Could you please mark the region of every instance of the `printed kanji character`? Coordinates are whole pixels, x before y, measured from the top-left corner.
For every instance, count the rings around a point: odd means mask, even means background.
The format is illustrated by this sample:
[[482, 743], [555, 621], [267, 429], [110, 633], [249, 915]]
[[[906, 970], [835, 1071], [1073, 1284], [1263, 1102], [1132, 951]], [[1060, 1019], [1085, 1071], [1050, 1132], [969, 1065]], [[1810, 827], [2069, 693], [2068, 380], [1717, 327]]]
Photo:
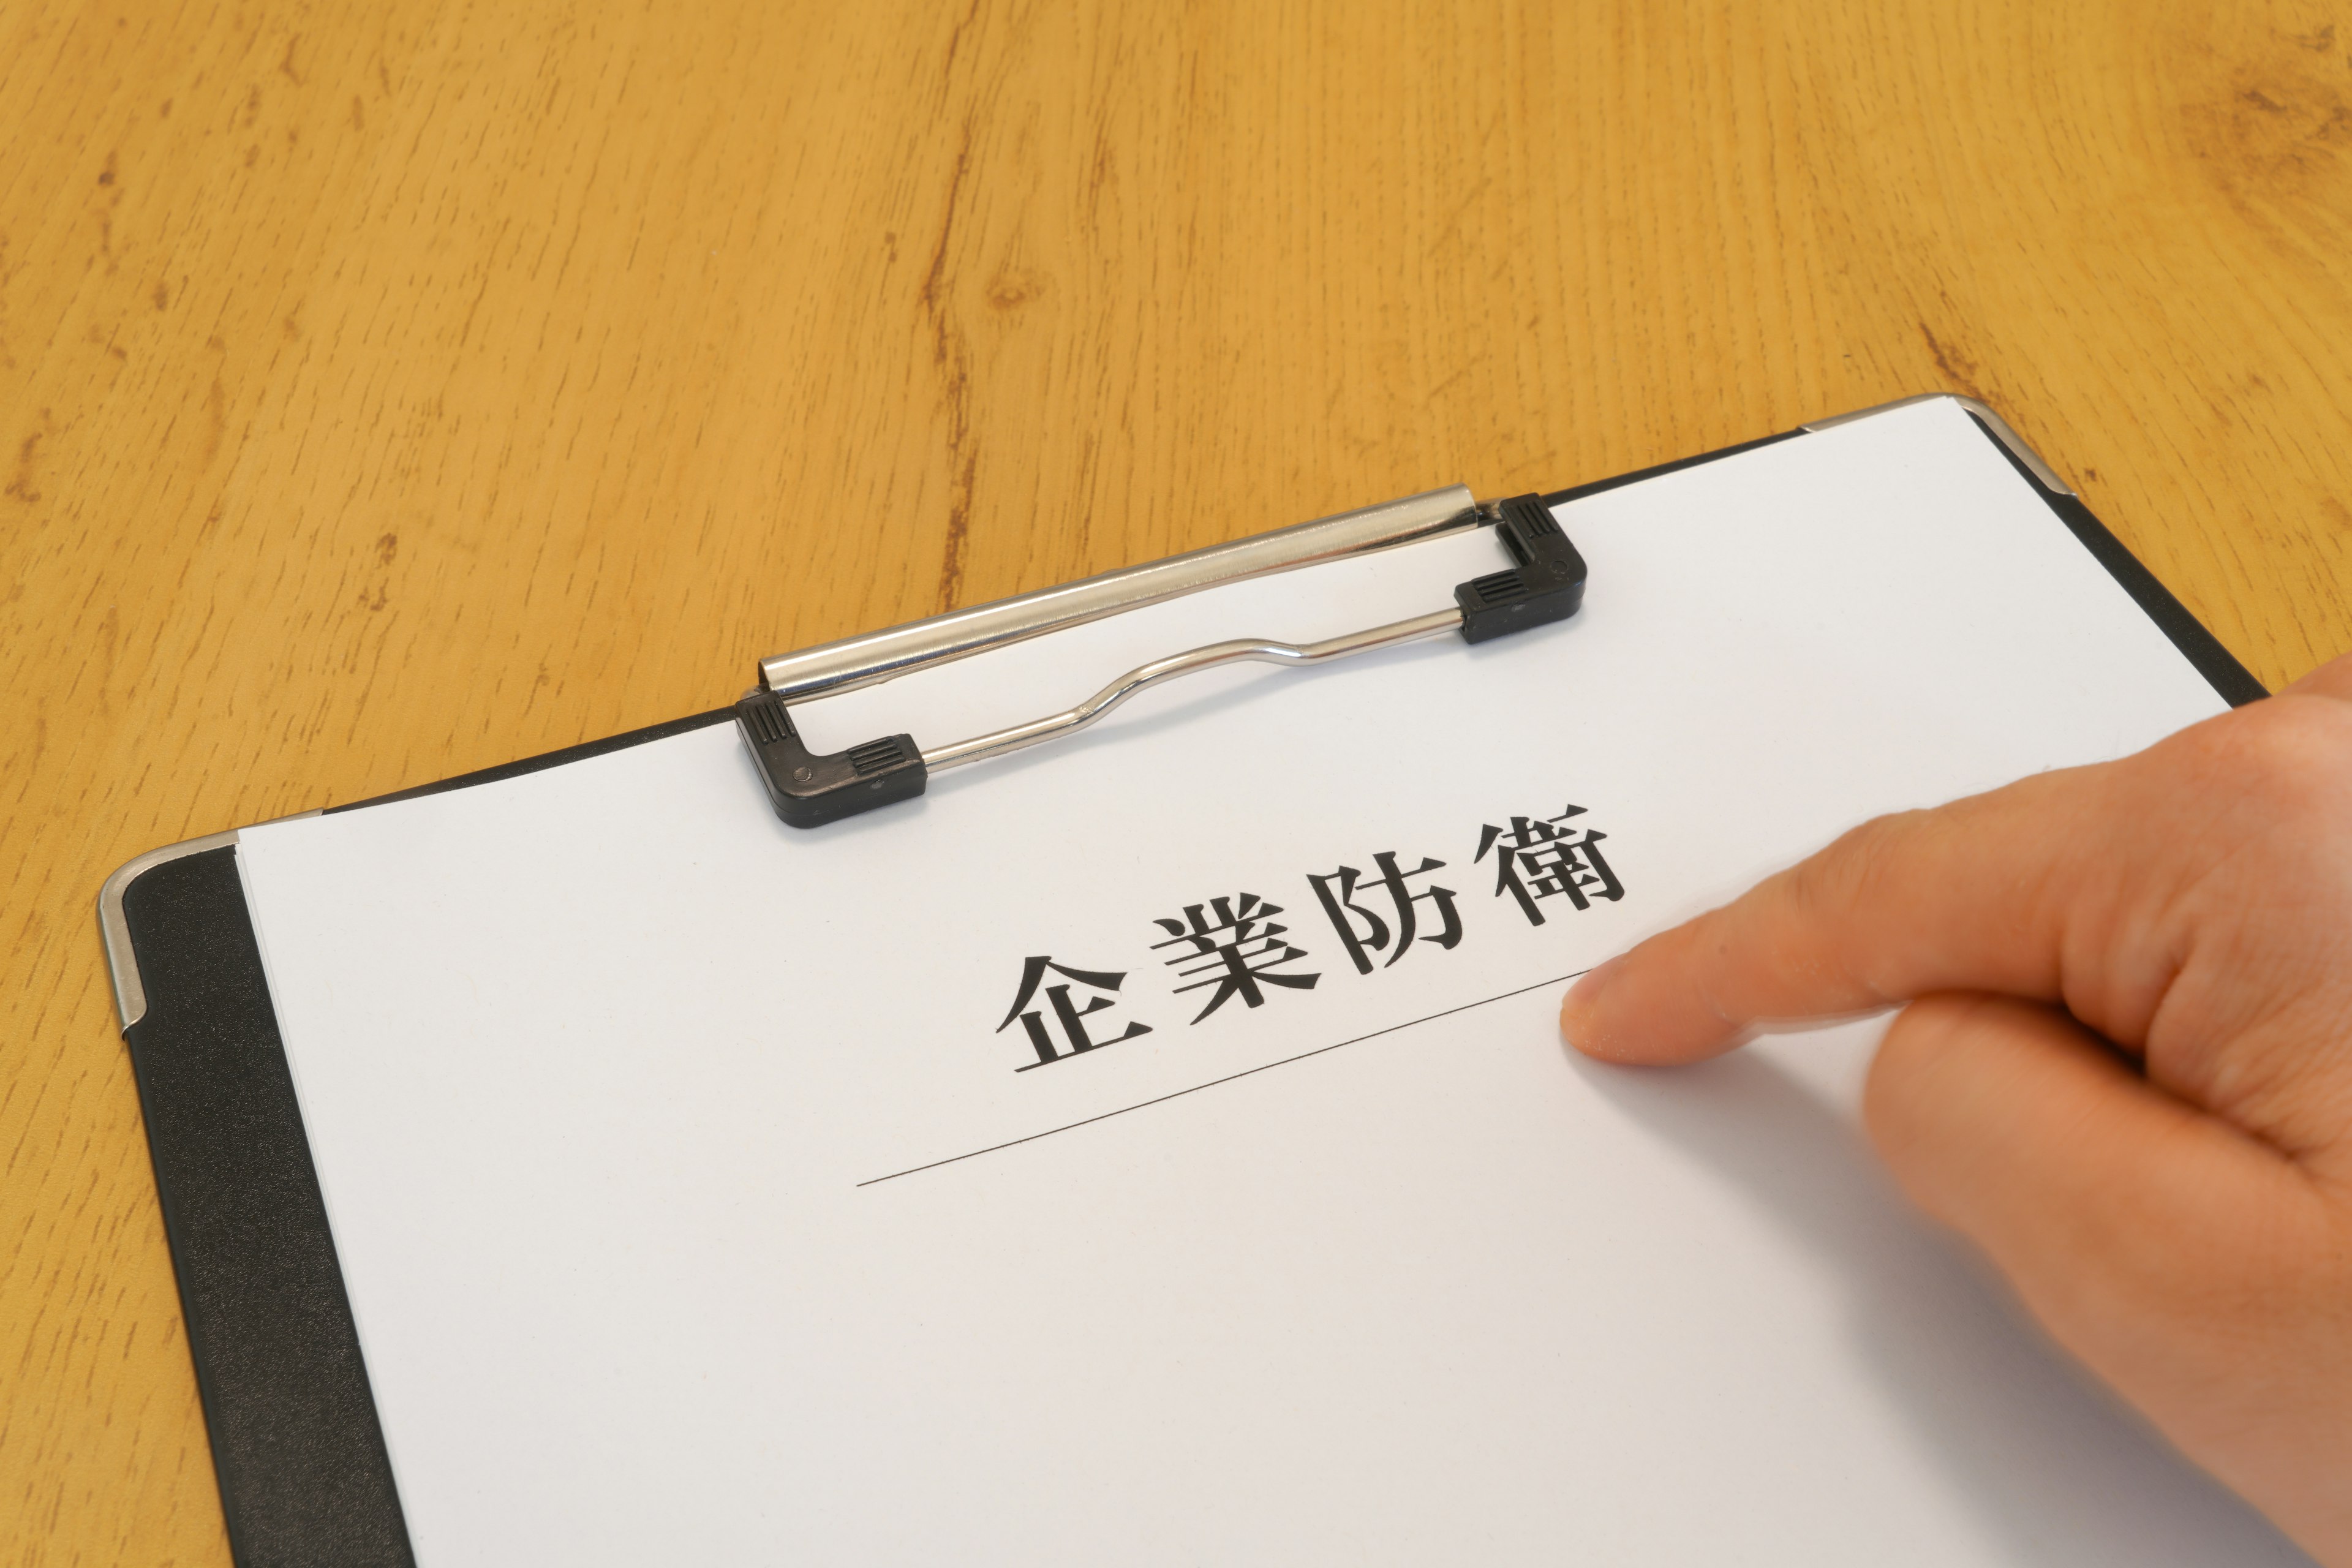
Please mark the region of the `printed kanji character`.
[[1561, 827], [1569, 819], [1584, 814], [1584, 808], [1571, 805], [1552, 819], [1512, 816], [1508, 831], [1486, 824], [1475, 859], [1484, 859], [1491, 847], [1496, 851], [1497, 879], [1496, 896], [1510, 892], [1532, 925], [1545, 923], [1538, 900], [1563, 894], [1580, 910], [1589, 908], [1592, 900], [1619, 900], [1623, 887], [1598, 847], [1607, 836], [1589, 827]]
[[[1441, 868], [1446, 862], [1426, 858], [1412, 871], [1401, 870], [1394, 852], [1382, 852], [1373, 857], [1379, 876], [1366, 881], [1356, 868], [1342, 866], [1330, 875], [1310, 874], [1307, 879], [1360, 973], [1370, 973], [1373, 966], [1369, 953], [1387, 952], [1385, 967], [1397, 963], [1417, 940], [1417, 904], [1429, 901], [1440, 923], [1440, 931], [1418, 938], [1451, 951], [1463, 935], [1452, 889], [1433, 885], [1419, 893], [1410, 891], [1407, 880]], [[1392, 918], [1388, 919], [1354, 902], [1358, 892], [1385, 891]]]
[[996, 1033], [1002, 1033], [1018, 1016], [1038, 1059], [1015, 1068], [1021, 1072], [1151, 1032], [1149, 1026], [1130, 1019], [1124, 1032], [1110, 1039], [1095, 1039], [1085, 1019], [1117, 1005], [1110, 995], [1092, 995], [1082, 1007], [1072, 1003], [1070, 984], [1056, 984], [1044, 986], [1045, 998], [1060, 1030], [1065, 1048], [1057, 1052], [1042, 1010], [1026, 1010], [1049, 971], [1097, 993], [1118, 993], [1126, 977], [1126, 972], [1087, 971], [1064, 965], [1043, 954], [1026, 958], [1018, 994]]
[[1265, 985], [1311, 990], [1319, 979], [1319, 973], [1274, 973], [1276, 967], [1307, 957], [1307, 952], [1285, 941], [1286, 928], [1271, 921], [1283, 910], [1248, 892], [1185, 907], [1182, 920], [1161, 918], [1153, 922], [1170, 933], [1168, 939], [1152, 944], [1153, 950], [1176, 949], [1165, 961], [1188, 983], [1176, 986], [1178, 994], [1213, 985], [1214, 991], [1193, 1022], [1199, 1022], [1236, 995], [1251, 1009], [1263, 1005]]

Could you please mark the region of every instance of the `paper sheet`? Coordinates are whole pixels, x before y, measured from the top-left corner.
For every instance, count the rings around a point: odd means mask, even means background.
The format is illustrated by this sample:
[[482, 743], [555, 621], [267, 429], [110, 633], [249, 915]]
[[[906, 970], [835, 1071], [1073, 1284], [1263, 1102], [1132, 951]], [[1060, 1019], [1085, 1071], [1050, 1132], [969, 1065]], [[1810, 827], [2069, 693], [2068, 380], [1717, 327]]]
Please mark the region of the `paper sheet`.
[[[1871, 816], [2137, 748], [2222, 703], [1952, 405], [1911, 407], [1592, 497], [1559, 511], [1592, 576], [1574, 622], [1469, 649], [1450, 638], [1304, 673], [1254, 667], [1150, 692], [1080, 739], [941, 776], [923, 801], [808, 833], [775, 822], [730, 725], [488, 786], [247, 832], [238, 852], [410, 1528], [422, 1562], [1538, 1562], [1953, 1564], [2297, 1561], [2267, 1529], [2082, 1381], [1957, 1250], [1907, 1214], [1859, 1142], [1850, 1108], [1874, 1026], [1789, 1038], [1687, 1073], [1610, 1071], [1562, 1051], [1551, 1019], [1564, 979]], [[933, 744], [1063, 707], [1135, 662], [1229, 635], [1313, 637], [1437, 607], [1500, 554], [1484, 531], [1165, 605], [803, 710], [820, 747], [905, 730]]]

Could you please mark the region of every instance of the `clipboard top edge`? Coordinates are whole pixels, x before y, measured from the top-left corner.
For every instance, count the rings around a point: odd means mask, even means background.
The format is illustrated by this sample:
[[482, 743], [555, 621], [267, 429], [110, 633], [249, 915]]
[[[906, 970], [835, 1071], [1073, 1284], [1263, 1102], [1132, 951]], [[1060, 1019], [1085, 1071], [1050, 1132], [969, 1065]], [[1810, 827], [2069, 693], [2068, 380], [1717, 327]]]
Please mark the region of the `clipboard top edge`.
[[[145, 1017], [147, 1000], [123, 905], [128, 888], [149, 870], [180, 858], [237, 844], [240, 829], [230, 828], [151, 849], [126, 861], [104, 880], [98, 898], [99, 921], [121, 1027], [124, 1032]], [[270, 821], [291, 820], [320, 814], [313, 809]]]
[[1979, 397], [1948, 392], [1935, 392], [1908, 396], [1853, 412], [1809, 422], [1800, 427], [1806, 433], [1815, 433], [1908, 406], [1940, 400], [1951, 402], [1976, 416], [2041, 486], [2053, 494], [2071, 497], [2076, 494], [1996, 410]]

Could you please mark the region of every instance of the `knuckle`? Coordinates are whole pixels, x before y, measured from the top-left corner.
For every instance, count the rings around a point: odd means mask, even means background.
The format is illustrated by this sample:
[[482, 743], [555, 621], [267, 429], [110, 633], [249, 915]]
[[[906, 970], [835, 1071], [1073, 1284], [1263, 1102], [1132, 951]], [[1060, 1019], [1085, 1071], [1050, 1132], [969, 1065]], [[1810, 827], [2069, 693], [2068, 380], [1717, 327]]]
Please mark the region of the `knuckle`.
[[2262, 700], [2184, 733], [2212, 781], [2230, 795], [2291, 821], [2346, 821], [2352, 814], [2352, 704], [2303, 696]]

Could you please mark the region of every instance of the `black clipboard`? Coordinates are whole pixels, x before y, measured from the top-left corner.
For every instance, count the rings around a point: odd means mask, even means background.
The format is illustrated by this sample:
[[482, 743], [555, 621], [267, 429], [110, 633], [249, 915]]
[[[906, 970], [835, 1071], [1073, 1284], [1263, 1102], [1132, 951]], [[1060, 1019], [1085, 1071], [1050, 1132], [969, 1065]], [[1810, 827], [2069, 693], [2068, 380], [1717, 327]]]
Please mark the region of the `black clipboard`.
[[[100, 926], [135, 1075], [233, 1554], [239, 1563], [407, 1564], [415, 1561], [236, 862], [234, 829], [148, 852], [109, 878], [100, 899]], [[2222, 699], [2239, 707], [2267, 692], [1990, 407], [1954, 397], [2061, 522], [2105, 569]], [[328, 810], [341, 812], [508, 779], [735, 720], [757, 755], [761, 737], [744, 710], [759, 692], [737, 704]], [[1886, 411], [1915, 398], [1537, 497], [1548, 508]]]

